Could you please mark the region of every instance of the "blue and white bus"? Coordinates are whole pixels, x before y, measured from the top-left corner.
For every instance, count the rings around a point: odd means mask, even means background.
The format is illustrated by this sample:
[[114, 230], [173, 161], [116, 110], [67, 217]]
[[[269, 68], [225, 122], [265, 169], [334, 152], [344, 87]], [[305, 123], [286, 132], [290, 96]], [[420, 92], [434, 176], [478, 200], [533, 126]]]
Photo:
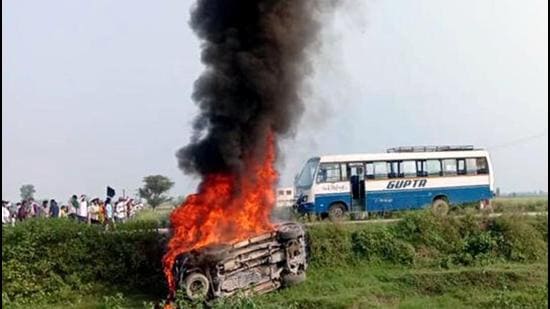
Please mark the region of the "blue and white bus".
[[450, 205], [457, 205], [469, 203], [479, 203], [482, 208], [490, 205], [490, 201], [494, 194], [494, 180], [490, 157], [487, 151], [469, 146], [429, 146], [425, 147], [401, 147], [388, 149], [387, 153], [368, 154], [332, 155], [310, 158], [294, 182], [297, 201], [294, 207], [302, 214], [307, 213], [330, 217], [332, 219], [341, 219], [346, 212], [387, 212], [428, 207], [441, 211], [447, 211]]

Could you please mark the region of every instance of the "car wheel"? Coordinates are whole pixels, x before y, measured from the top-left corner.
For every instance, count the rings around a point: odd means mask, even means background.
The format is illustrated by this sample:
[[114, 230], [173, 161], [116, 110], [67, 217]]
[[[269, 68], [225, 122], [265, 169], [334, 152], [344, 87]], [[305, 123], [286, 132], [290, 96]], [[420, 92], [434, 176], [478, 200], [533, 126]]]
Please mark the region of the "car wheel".
[[208, 292], [210, 287], [208, 278], [200, 273], [196, 272], [187, 276], [185, 280], [185, 285], [184, 287], [187, 297], [192, 300], [199, 300], [207, 298]]
[[433, 202], [432, 206], [431, 211], [432, 209], [432, 213], [438, 216], [444, 216], [448, 214], [449, 210], [449, 204], [443, 199], [437, 199]]
[[306, 279], [306, 274], [305, 272], [301, 272], [297, 274], [286, 274], [282, 276], [282, 280], [284, 285], [287, 286], [291, 286], [299, 284], [305, 281]]
[[340, 221], [344, 219], [345, 211], [345, 207], [343, 204], [339, 203], [334, 203], [329, 209], [329, 219], [332, 221]]

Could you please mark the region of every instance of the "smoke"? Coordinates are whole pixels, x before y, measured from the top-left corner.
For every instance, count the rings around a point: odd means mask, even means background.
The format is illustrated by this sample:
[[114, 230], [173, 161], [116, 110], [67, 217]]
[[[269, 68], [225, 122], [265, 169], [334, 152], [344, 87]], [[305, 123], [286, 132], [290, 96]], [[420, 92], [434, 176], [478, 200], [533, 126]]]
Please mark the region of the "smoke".
[[193, 98], [200, 110], [199, 116], [194, 120], [192, 137], [189, 144], [177, 152], [178, 166], [187, 173], [196, 173], [203, 175], [222, 172], [239, 173], [243, 171], [245, 158], [261, 155], [267, 135], [272, 132], [280, 136], [291, 135], [304, 110], [305, 103], [300, 95], [305, 77], [312, 72], [309, 51], [315, 47], [321, 24], [320, 20], [324, 9], [333, 7], [336, 1], [310, 0], [198, 0], [192, 12], [190, 25], [202, 41], [202, 61], [207, 67], [195, 84]]

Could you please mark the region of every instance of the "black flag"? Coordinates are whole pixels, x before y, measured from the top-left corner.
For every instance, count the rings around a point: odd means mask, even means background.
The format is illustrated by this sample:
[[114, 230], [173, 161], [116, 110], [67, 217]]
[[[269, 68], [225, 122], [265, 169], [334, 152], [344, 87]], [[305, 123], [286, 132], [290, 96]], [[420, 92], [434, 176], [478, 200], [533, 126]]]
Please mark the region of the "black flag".
[[112, 188], [108, 186], [107, 187], [107, 197], [112, 198], [115, 196], [115, 190]]

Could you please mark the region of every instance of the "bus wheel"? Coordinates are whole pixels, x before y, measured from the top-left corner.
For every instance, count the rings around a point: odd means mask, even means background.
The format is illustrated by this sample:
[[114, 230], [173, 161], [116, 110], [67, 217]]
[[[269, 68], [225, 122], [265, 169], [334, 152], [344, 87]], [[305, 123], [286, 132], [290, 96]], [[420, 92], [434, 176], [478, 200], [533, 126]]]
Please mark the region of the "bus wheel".
[[329, 219], [332, 221], [340, 221], [344, 219], [345, 211], [345, 207], [343, 204], [339, 203], [334, 203], [329, 209]]
[[443, 199], [437, 199], [433, 202], [432, 206], [431, 211], [432, 209], [432, 213], [438, 216], [446, 216], [449, 210], [449, 204]]

